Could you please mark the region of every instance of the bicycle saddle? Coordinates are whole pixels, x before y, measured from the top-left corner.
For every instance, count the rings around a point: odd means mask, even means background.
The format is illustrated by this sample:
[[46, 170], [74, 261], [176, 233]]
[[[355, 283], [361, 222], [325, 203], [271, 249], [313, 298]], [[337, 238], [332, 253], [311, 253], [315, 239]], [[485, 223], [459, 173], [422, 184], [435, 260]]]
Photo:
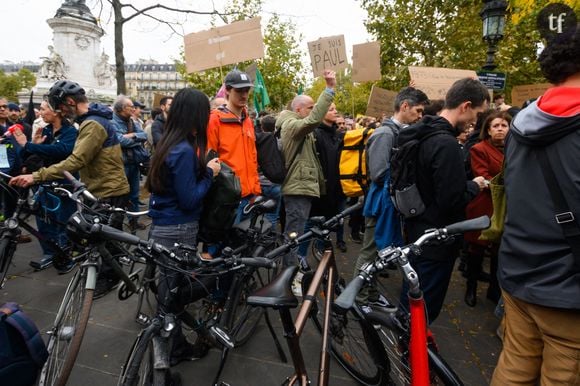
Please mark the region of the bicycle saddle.
[[298, 305], [298, 300], [291, 290], [291, 283], [298, 269], [298, 266], [287, 267], [266, 286], [258, 290], [253, 294], [247, 298], [247, 304], [252, 306], [278, 308], [296, 308]]

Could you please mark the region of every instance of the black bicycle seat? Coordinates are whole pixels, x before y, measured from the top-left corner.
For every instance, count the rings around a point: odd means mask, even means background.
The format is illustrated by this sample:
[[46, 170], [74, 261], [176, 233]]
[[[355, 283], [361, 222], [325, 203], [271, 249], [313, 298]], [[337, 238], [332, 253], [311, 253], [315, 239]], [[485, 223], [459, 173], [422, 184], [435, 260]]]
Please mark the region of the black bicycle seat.
[[298, 305], [298, 300], [291, 290], [291, 283], [298, 269], [298, 266], [288, 266], [266, 286], [258, 290], [253, 294], [247, 298], [246, 303], [252, 306], [278, 308], [296, 308]]

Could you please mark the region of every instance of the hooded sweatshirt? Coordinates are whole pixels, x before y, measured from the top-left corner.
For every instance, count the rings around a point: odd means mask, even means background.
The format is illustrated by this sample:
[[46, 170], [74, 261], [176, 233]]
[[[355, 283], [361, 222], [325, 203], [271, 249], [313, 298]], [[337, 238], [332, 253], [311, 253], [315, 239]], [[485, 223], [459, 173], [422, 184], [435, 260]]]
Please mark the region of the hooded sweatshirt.
[[[419, 139], [433, 133], [420, 144], [416, 175], [418, 188], [426, 208], [425, 212], [421, 215], [413, 218], [407, 219], [405, 224], [409, 240], [413, 241], [420, 237], [427, 229], [442, 227], [463, 220], [465, 216], [465, 209], [470, 200], [474, 198], [479, 191], [477, 184], [466, 177], [462, 151], [456, 140], [457, 131], [446, 118], [436, 116], [425, 116], [421, 121], [401, 130], [398, 137], [399, 146], [413, 139]], [[421, 257], [437, 260], [446, 260], [453, 259], [457, 256], [458, 242], [454, 245], [425, 246]]]
[[520, 112], [513, 121], [506, 143], [504, 176], [507, 202], [507, 215], [499, 255], [498, 275], [501, 287], [513, 296], [530, 303], [550, 307], [580, 310], [580, 256], [574, 256], [559, 224], [555, 220], [556, 211], [538, 161], [537, 155], [538, 149], [545, 149], [569, 207], [573, 212], [577, 222], [580, 214], [580, 88], [556, 87], [549, 90], [538, 100]]

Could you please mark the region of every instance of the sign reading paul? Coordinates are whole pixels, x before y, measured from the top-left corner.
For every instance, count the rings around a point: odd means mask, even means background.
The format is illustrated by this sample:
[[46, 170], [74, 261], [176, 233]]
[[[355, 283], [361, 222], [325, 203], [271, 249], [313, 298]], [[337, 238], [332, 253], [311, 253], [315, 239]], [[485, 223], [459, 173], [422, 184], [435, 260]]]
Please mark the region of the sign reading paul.
[[338, 36], [325, 37], [308, 43], [308, 47], [312, 65], [314, 78], [323, 75], [323, 71], [326, 69], [337, 71], [348, 67], [348, 65], [344, 35], [336, 35]]

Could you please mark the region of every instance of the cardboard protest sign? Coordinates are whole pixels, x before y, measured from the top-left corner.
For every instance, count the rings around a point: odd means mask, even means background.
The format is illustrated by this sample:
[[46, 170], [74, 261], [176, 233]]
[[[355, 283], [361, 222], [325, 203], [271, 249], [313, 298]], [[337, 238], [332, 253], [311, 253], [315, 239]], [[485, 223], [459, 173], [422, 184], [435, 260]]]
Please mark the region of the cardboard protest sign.
[[260, 25], [260, 16], [252, 19], [232, 23], [228, 25], [186, 35], [184, 41], [186, 69], [188, 73], [195, 72], [248, 60], [260, 58], [264, 57], [264, 45]]
[[381, 118], [383, 114], [390, 116], [394, 113], [394, 104], [397, 93], [389, 90], [383, 89], [374, 85], [373, 85], [369, 99], [365, 115], [373, 117]]
[[247, 73], [251, 80], [251, 83], [254, 84], [256, 79], [256, 76], [257, 64], [254, 62], [248, 66], [244, 71], [246, 73]]
[[358, 82], [372, 81], [381, 79], [380, 56], [380, 43], [377, 41], [357, 45], [353, 45], [353, 55], [352, 78], [353, 81]]
[[322, 75], [324, 70], [327, 69], [337, 71], [348, 67], [348, 63], [346, 53], [345, 40], [343, 35], [338, 35], [336, 36], [321, 38], [315, 41], [308, 42], [308, 47], [312, 65], [314, 78]]
[[543, 83], [541, 84], [525, 85], [515, 86], [512, 88], [511, 95], [511, 105], [517, 107], [521, 107], [526, 100], [539, 97], [539, 96], [543, 95], [546, 90], [554, 85], [547, 83]]
[[151, 110], [160, 106], [160, 102], [163, 97], [167, 96], [168, 95], [158, 93], [154, 93], [154, 97], [152, 107], [151, 105]]
[[452, 69], [432, 67], [421, 67], [409, 66], [410, 79], [414, 82], [416, 88], [424, 92], [431, 99], [445, 99], [445, 96], [448, 90], [455, 81], [469, 77], [469, 78], [478, 79], [475, 71], [471, 70]]

